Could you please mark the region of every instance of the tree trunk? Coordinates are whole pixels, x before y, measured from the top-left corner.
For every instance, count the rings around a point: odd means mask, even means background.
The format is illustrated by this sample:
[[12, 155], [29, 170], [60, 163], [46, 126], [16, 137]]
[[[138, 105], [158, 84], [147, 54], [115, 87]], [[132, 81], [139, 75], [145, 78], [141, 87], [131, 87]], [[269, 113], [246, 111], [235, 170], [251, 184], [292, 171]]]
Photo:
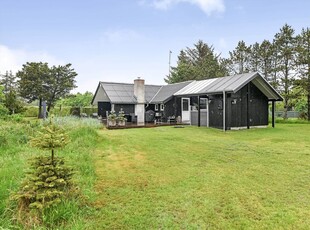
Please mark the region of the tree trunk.
[[51, 156], [53, 166], [54, 164], [54, 149], [52, 149], [52, 155]]
[[48, 102], [47, 106], [47, 110], [46, 117], [50, 116], [49, 115], [50, 110], [52, 106], [51, 102]]
[[47, 108], [47, 112], [50, 112], [51, 105], [49, 104], [51, 103], [48, 103]]
[[287, 112], [288, 110], [286, 100], [285, 101], [284, 108], [283, 119], [287, 120], [288, 116], [287, 118]]
[[42, 109], [42, 99], [40, 96], [39, 101], [38, 117], [39, 119], [42, 118], [43, 118]]

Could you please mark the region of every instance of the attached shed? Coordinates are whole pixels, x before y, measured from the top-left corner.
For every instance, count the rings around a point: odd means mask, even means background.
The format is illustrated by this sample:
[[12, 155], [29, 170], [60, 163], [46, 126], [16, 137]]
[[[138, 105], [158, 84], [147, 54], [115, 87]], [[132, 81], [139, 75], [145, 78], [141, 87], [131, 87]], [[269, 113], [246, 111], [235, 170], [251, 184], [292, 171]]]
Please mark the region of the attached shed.
[[225, 130], [231, 129], [257, 127], [268, 125], [269, 109], [269, 101], [272, 101], [273, 120], [272, 124], [274, 128], [274, 102], [283, 100], [277, 91], [258, 73], [247, 73], [238, 75], [220, 78], [210, 79], [202, 81], [193, 82], [173, 95], [183, 98], [182, 101], [196, 97], [198, 102], [197, 110], [198, 114], [198, 126], [201, 126], [201, 98], [207, 98], [207, 126], [218, 128]]

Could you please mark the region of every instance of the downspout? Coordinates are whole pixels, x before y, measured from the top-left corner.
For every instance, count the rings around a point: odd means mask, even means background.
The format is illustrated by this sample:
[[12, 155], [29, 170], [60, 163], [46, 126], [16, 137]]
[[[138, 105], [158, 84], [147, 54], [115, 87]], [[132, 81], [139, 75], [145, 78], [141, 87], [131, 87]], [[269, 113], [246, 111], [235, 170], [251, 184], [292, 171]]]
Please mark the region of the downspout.
[[225, 133], [226, 129], [226, 99], [225, 90], [223, 90], [223, 130]]

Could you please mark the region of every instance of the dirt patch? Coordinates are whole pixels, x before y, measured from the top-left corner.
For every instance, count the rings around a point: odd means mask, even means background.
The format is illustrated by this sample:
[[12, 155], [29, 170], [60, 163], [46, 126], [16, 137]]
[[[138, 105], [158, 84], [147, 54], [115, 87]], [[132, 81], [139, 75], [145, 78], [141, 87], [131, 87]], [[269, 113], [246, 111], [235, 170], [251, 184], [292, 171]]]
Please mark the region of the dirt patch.
[[105, 160], [105, 166], [107, 169], [114, 170], [121, 170], [121, 171], [125, 170], [127, 171], [131, 169], [136, 169], [137, 167], [145, 162], [145, 156], [143, 153], [139, 152], [126, 152], [124, 153], [114, 153], [110, 155], [107, 156]]

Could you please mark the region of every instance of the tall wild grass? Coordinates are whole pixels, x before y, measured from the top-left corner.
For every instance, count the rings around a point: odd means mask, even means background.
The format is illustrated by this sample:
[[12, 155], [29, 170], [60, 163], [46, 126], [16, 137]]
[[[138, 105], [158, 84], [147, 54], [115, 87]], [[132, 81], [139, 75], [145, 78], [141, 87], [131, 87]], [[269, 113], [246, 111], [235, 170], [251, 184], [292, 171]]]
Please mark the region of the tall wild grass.
[[79, 187], [81, 196], [70, 200], [65, 200], [59, 205], [45, 211], [42, 226], [32, 226], [30, 222], [28, 226], [22, 226], [16, 218], [16, 205], [10, 198], [11, 194], [18, 190], [28, 168], [29, 167], [28, 160], [33, 157], [39, 155], [50, 154], [47, 152], [41, 151], [31, 147], [28, 143], [32, 136], [35, 136], [45, 121], [39, 120], [20, 120], [16, 121], [12, 120], [0, 120], [0, 227], [9, 229], [18, 228], [44, 228], [56, 229], [77, 228], [83, 220], [82, 216], [89, 211], [88, 203], [94, 195], [92, 187], [95, 179], [95, 173], [92, 160], [92, 155], [97, 143], [98, 135], [96, 130], [102, 127], [98, 120], [94, 119], [83, 119], [72, 117], [55, 117], [55, 122], [64, 128], [70, 137], [71, 142], [64, 148], [56, 152], [56, 156], [61, 156], [65, 158], [68, 165], [72, 166], [76, 172], [74, 178]]

